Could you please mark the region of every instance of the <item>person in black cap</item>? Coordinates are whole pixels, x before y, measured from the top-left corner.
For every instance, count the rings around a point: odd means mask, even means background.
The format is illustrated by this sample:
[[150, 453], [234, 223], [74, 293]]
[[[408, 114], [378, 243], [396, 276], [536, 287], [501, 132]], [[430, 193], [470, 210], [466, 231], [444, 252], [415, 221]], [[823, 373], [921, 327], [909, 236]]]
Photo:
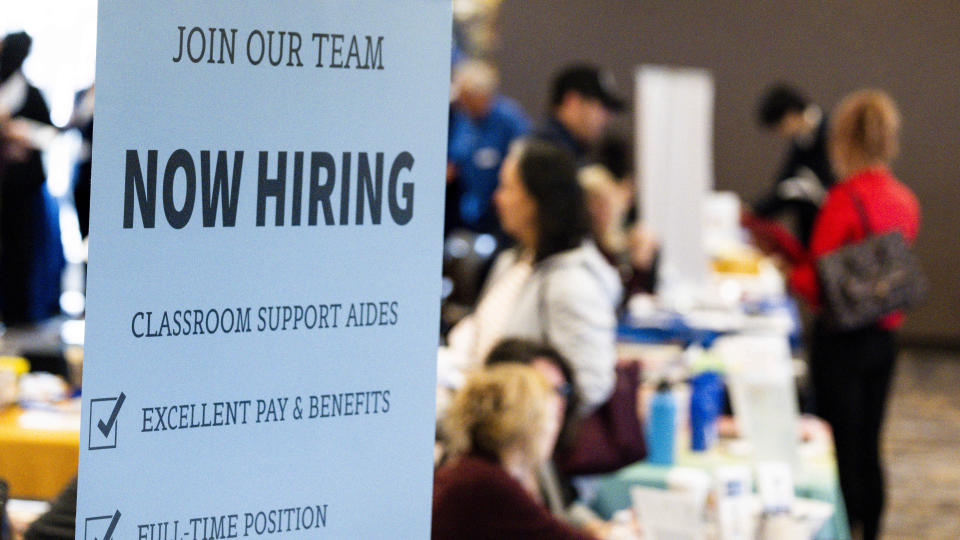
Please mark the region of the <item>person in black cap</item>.
[[612, 76], [592, 65], [578, 64], [563, 69], [553, 80], [551, 99], [551, 115], [547, 122], [536, 131], [535, 136], [554, 143], [572, 152], [579, 166], [586, 164], [594, 148], [603, 136], [605, 128], [612, 118], [612, 114], [621, 111], [624, 107], [624, 102], [616, 93]]
[[786, 158], [776, 177], [773, 188], [760, 200], [756, 202], [753, 209], [755, 214], [764, 218], [776, 217], [784, 214], [791, 215], [795, 221], [797, 237], [804, 246], [808, 246], [814, 220], [827, 190], [833, 185], [835, 181], [826, 150], [827, 128], [828, 123], [820, 108], [808, 100], [796, 89], [788, 85], [780, 83], [770, 87], [761, 98], [758, 109], [758, 120], [761, 126], [782, 138], [790, 141], [790, 147]]

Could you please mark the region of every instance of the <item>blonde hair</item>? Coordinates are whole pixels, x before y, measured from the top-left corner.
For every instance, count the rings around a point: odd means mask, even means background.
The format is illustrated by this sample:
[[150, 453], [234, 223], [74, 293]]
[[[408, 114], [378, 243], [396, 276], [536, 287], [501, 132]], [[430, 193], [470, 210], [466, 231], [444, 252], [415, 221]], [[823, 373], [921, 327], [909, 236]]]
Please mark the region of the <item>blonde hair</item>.
[[584, 192], [594, 234], [596, 240], [605, 250], [616, 253], [627, 249], [628, 238], [622, 226], [623, 217], [629, 209], [630, 198], [629, 193], [623, 190], [614, 176], [605, 165], [593, 164], [579, 169], [577, 174], [579, 182]]
[[518, 450], [528, 455], [535, 455], [537, 441], [548, 419], [548, 400], [550, 389], [544, 377], [535, 369], [526, 365], [503, 364], [489, 367], [471, 374], [465, 384], [455, 395], [452, 403], [443, 420], [443, 430], [447, 440], [447, 448], [451, 455], [459, 455], [474, 452], [500, 459], [505, 450]]
[[839, 176], [843, 177], [864, 168], [888, 165], [897, 154], [899, 147], [900, 116], [894, 101], [886, 92], [876, 89], [864, 89], [852, 93], [845, 97], [837, 107], [833, 117], [828, 141], [831, 164]]

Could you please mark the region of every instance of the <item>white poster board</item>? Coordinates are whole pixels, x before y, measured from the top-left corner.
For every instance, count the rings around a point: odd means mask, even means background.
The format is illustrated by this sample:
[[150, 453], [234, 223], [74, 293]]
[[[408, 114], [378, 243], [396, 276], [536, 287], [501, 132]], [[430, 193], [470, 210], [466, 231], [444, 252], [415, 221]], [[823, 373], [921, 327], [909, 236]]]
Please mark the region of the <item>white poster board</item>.
[[642, 224], [660, 240], [661, 252], [659, 261], [658, 292], [668, 302], [680, 308], [692, 304], [706, 282], [708, 266], [703, 241], [703, 213], [704, 201], [713, 184], [712, 152], [713, 106], [714, 89], [711, 75], [706, 70], [643, 66], [637, 70], [635, 78], [635, 104], [636, 154], [638, 177], [638, 196], [641, 203]]
[[452, 7], [447, 0], [279, 1], [126, 1], [100, 2], [87, 322], [77, 521], [77, 539], [195, 540], [213, 538], [428, 538], [430, 529], [436, 352], [439, 313], [442, 215]]

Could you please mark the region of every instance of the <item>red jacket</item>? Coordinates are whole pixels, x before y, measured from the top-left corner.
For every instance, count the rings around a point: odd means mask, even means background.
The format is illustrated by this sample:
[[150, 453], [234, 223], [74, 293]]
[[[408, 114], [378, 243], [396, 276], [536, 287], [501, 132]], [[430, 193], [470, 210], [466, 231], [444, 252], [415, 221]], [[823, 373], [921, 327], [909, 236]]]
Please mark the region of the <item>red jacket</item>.
[[[820, 288], [816, 272], [816, 260], [835, 249], [861, 241], [866, 235], [860, 215], [851, 196], [851, 191], [862, 202], [872, 234], [877, 234], [899, 229], [909, 244], [913, 243], [918, 233], [920, 222], [920, 209], [917, 199], [911, 190], [899, 181], [885, 168], [873, 168], [859, 171], [831, 188], [814, 224], [807, 260], [794, 268], [790, 276], [790, 285], [794, 292], [801, 296], [816, 310], [821, 304]], [[884, 329], [895, 329], [901, 325], [904, 317], [902, 311], [885, 316], [879, 323]]]

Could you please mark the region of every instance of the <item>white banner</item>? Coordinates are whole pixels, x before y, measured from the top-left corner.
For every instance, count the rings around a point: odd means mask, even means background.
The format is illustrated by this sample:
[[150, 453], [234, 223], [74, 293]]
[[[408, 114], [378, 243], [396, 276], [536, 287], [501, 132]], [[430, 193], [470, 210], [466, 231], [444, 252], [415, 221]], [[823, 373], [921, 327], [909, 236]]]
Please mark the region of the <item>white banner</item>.
[[128, 1], [100, 3], [97, 51], [97, 94], [77, 533], [77, 539], [195, 540], [229, 538], [428, 538], [430, 527], [436, 353], [439, 313], [442, 218], [452, 8], [448, 0], [280, 1]]
[[662, 248], [659, 266], [658, 293], [671, 308], [689, 308], [705, 286], [708, 268], [708, 262], [703, 243], [703, 210], [707, 194], [713, 187], [713, 113], [714, 91], [713, 80], [709, 72], [700, 69], [643, 66], [637, 70], [635, 78], [635, 104], [636, 154], [638, 177], [638, 198], [641, 202], [641, 215], [644, 226], [660, 239]]

